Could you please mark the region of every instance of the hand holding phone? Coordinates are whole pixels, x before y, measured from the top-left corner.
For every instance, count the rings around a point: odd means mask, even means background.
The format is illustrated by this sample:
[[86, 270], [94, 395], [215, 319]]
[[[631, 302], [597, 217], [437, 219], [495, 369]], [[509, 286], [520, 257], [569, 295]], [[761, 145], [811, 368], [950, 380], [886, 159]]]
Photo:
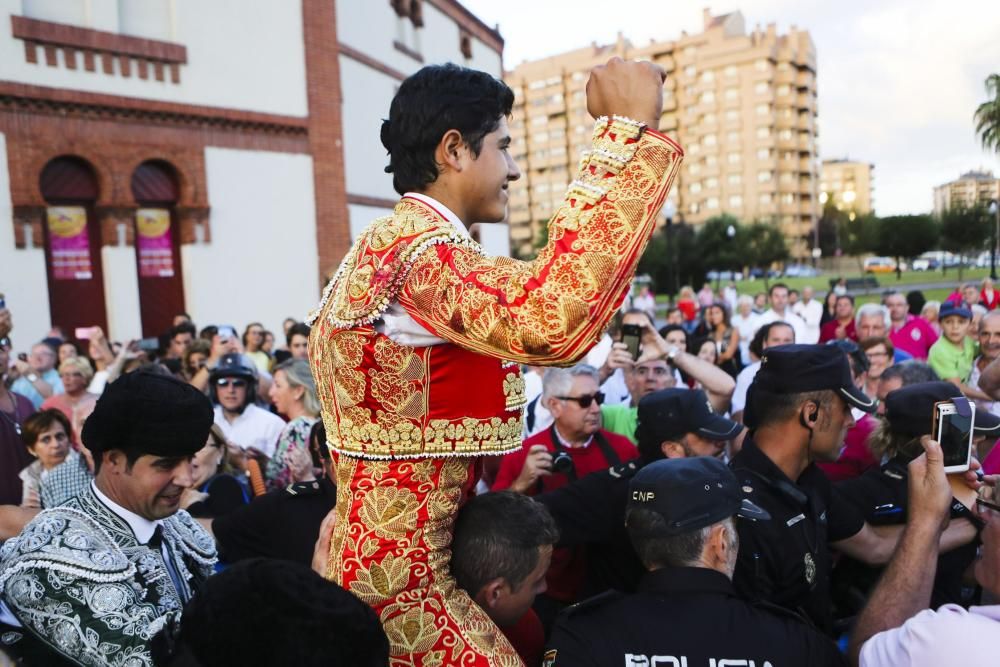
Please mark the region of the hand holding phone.
[[625, 344], [633, 360], [637, 360], [640, 355], [640, 345], [642, 333], [642, 326], [630, 324], [624, 324], [622, 328], [621, 342]]
[[[944, 472], [949, 473], [966, 472], [970, 469], [973, 445], [975, 410], [975, 403], [965, 398], [956, 397], [955, 399], [936, 403], [934, 410], [934, 425], [933, 438], [941, 445], [944, 462]], [[958, 401], [962, 401], [965, 405], [956, 405]]]

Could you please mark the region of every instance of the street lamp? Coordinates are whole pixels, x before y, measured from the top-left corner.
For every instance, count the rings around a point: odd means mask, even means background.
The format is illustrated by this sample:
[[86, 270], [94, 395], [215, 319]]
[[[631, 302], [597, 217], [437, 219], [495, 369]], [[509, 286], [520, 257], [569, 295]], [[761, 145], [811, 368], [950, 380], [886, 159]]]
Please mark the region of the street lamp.
[[997, 281], [996, 260], [998, 239], [1000, 239], [1000, 202], [996, 199], [990, 201], [988, 212], [995, 216], [994, 232], [992, 237], [991, 250], [991, 270], [990, 277], [992, 281]]

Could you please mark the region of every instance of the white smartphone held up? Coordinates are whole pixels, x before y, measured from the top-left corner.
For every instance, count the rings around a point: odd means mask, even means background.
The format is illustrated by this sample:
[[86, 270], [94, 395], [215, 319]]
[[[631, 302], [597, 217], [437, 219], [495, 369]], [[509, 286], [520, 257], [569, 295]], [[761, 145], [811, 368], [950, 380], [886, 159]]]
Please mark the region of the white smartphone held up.
[[975, 415], [975, 403], [963, 398], [954, 399], [965, 401], [969, 407], [968, 411], [964, 410], [960, 412], [953, 401], [943, 401], [936, 404], [934, 416], [935, 426], [933, 435], [942, 447], [944, 462], [944, 472], [949, 473], [956, 473], [968, 471], [970, 467], [973, 443], [973, 431]]

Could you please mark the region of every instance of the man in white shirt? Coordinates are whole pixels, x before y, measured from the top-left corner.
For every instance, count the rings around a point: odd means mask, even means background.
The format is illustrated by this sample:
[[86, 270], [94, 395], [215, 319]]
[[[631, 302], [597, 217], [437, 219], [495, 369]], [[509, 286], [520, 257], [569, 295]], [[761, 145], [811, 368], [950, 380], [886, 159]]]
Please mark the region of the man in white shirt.
[[[748, 390], [761, 366], [760, 361], [756, 361], [742, 370], [737, 377], [731, 404], [731, 415], [734, 420], [742, 423]], [[762, 326], [758, 331], [758, 335], [761, 339], [761, 351], [773, 346], [792, 344], [796, 342], [796, 333], [789, 324], [782, 322], [772, 322]], [[754, 348], [753, 341], [750, 349]]]
[[[960, 665], [964, 667], [995, 667], [998, 659], [994, 648], [1000, 641], [1000, 605], [973, 606], [967, 609], [953, 604], [944, 605], [936, 610], [928, 609], [939, 556], [939, 542], [953, 503], [953, 489], [944, 471], [944, 456], [939, 444], [925, 436], [922, 443], [927, 452], [909, 464], [909, 484], [908, 521], [892, 560], [858, 620], [851, 638], [849, 653], [853, 664], [865, 667], [928, 667], [940, 665]], [[996, 504], [995, 485], [982, 497], [986, 502], [976, 501], [979, 518], [986, 523], [981, 533], [982, 553], [974, 568], [975, 579], [994, 600], [1000, 597], [1000, 508]]]
[[278, 439], [286, 424], [280, 417], [255, 405], [257, 378], [255, 371], [239, 354], [227, 354], [222, 357], [210, 376], [210, 394], [215, 404], [214, 421], [223, 431], [227, 440], [250, 454], [270, 457], [274, 454]]
[[762, 325], [777, 321], [784, 321], [793, 328], [796, 342], [801, 342], [807, 340], [808, 334], [805, 321], [793, 312], [789, 304], [789, 290], [786, 284], [776, 283], [769, 289], [769, 300], [771, 308], [761, 314], [758, 323]]
[[63, 504], [43, 511], [0, 550], [0, 636], [4, 649], [30, 665], [152, 665], [148, 642], [164, 624], [172, 621], [213, 571], [216, 560], [214, 540], [180, 506], [181, 493], [193, 483], [191, 459], [204, 446], [213, 420], [209, 399], [191, 385], [171, 377], [142, 372], [126, 374], [107, 387], [83, 427], [82, 440], [94, 457], [96, 478], [86, 490]]
[[804, 339], [797, 342], [809, 344], [817, 344], [820, 334], [820, 323], [822, 319], [823, 311], [823, 304], [814, 298], [814, 291], [812, 286], [805, 286], [802, 291], [802, 299], [796, 303], [792, 310], [797, 315], [805, 322], [805, 335]]

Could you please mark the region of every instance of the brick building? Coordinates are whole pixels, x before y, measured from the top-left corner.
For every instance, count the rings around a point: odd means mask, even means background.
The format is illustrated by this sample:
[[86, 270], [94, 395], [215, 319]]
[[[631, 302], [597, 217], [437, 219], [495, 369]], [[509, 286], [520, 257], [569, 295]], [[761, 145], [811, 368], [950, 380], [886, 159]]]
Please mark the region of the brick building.
[[[501, 75], [503, 39], [454, 0], [247, 0], [238, 4], [183, 0], [0, 0], [0, 289], [14, 313], [16, 345], [20, 350], [57, 323], [71, 334], [75, 327], [99, 324], [115, 339], [160, 333], [176, 311], [187, 310], [199, 324], [231, 323], [239, 327], [254, 318], [276, 331], [285, 316], [301, 317], [316, 303], [324, 278], [335, 269], [353, 237], [369, 220], [390, 210], [395, 199], [378, 130], [400, 81], [426, 63], [456, 62]], [[506, 228], [481, 232], [493, 252], [506, 250]]]
[[793, 28], [779, 35], [774, 24], [747, 31], [740, 12], [714, 16], [705, 9], [703, 32], [682, 35], [673, 40], [634, 45], [621, 35], [615, 44], [591, 46], [519, 65], [505, 76], [517, 95], [512, 129], [514, 154], [525, 176], [511, 187], [511, 234], [514, 251], [530, 255], [552, 210], [563, 193], [582, 150], [586, 147], [592, 121], [586, 110], [585, 87], [589, 70], [613, 57], [651, 60], [666, 69], [667, 79], [661, 129], [680, 140], [687, 155], [665, 209], [695, 226], [720, 213], [729, 213], [746, 222], [768, 221], [781, 227], [795, 256], [808, 256], [818, 219], [818, 170], [816, 62], [815, 48], [808, 31]]

